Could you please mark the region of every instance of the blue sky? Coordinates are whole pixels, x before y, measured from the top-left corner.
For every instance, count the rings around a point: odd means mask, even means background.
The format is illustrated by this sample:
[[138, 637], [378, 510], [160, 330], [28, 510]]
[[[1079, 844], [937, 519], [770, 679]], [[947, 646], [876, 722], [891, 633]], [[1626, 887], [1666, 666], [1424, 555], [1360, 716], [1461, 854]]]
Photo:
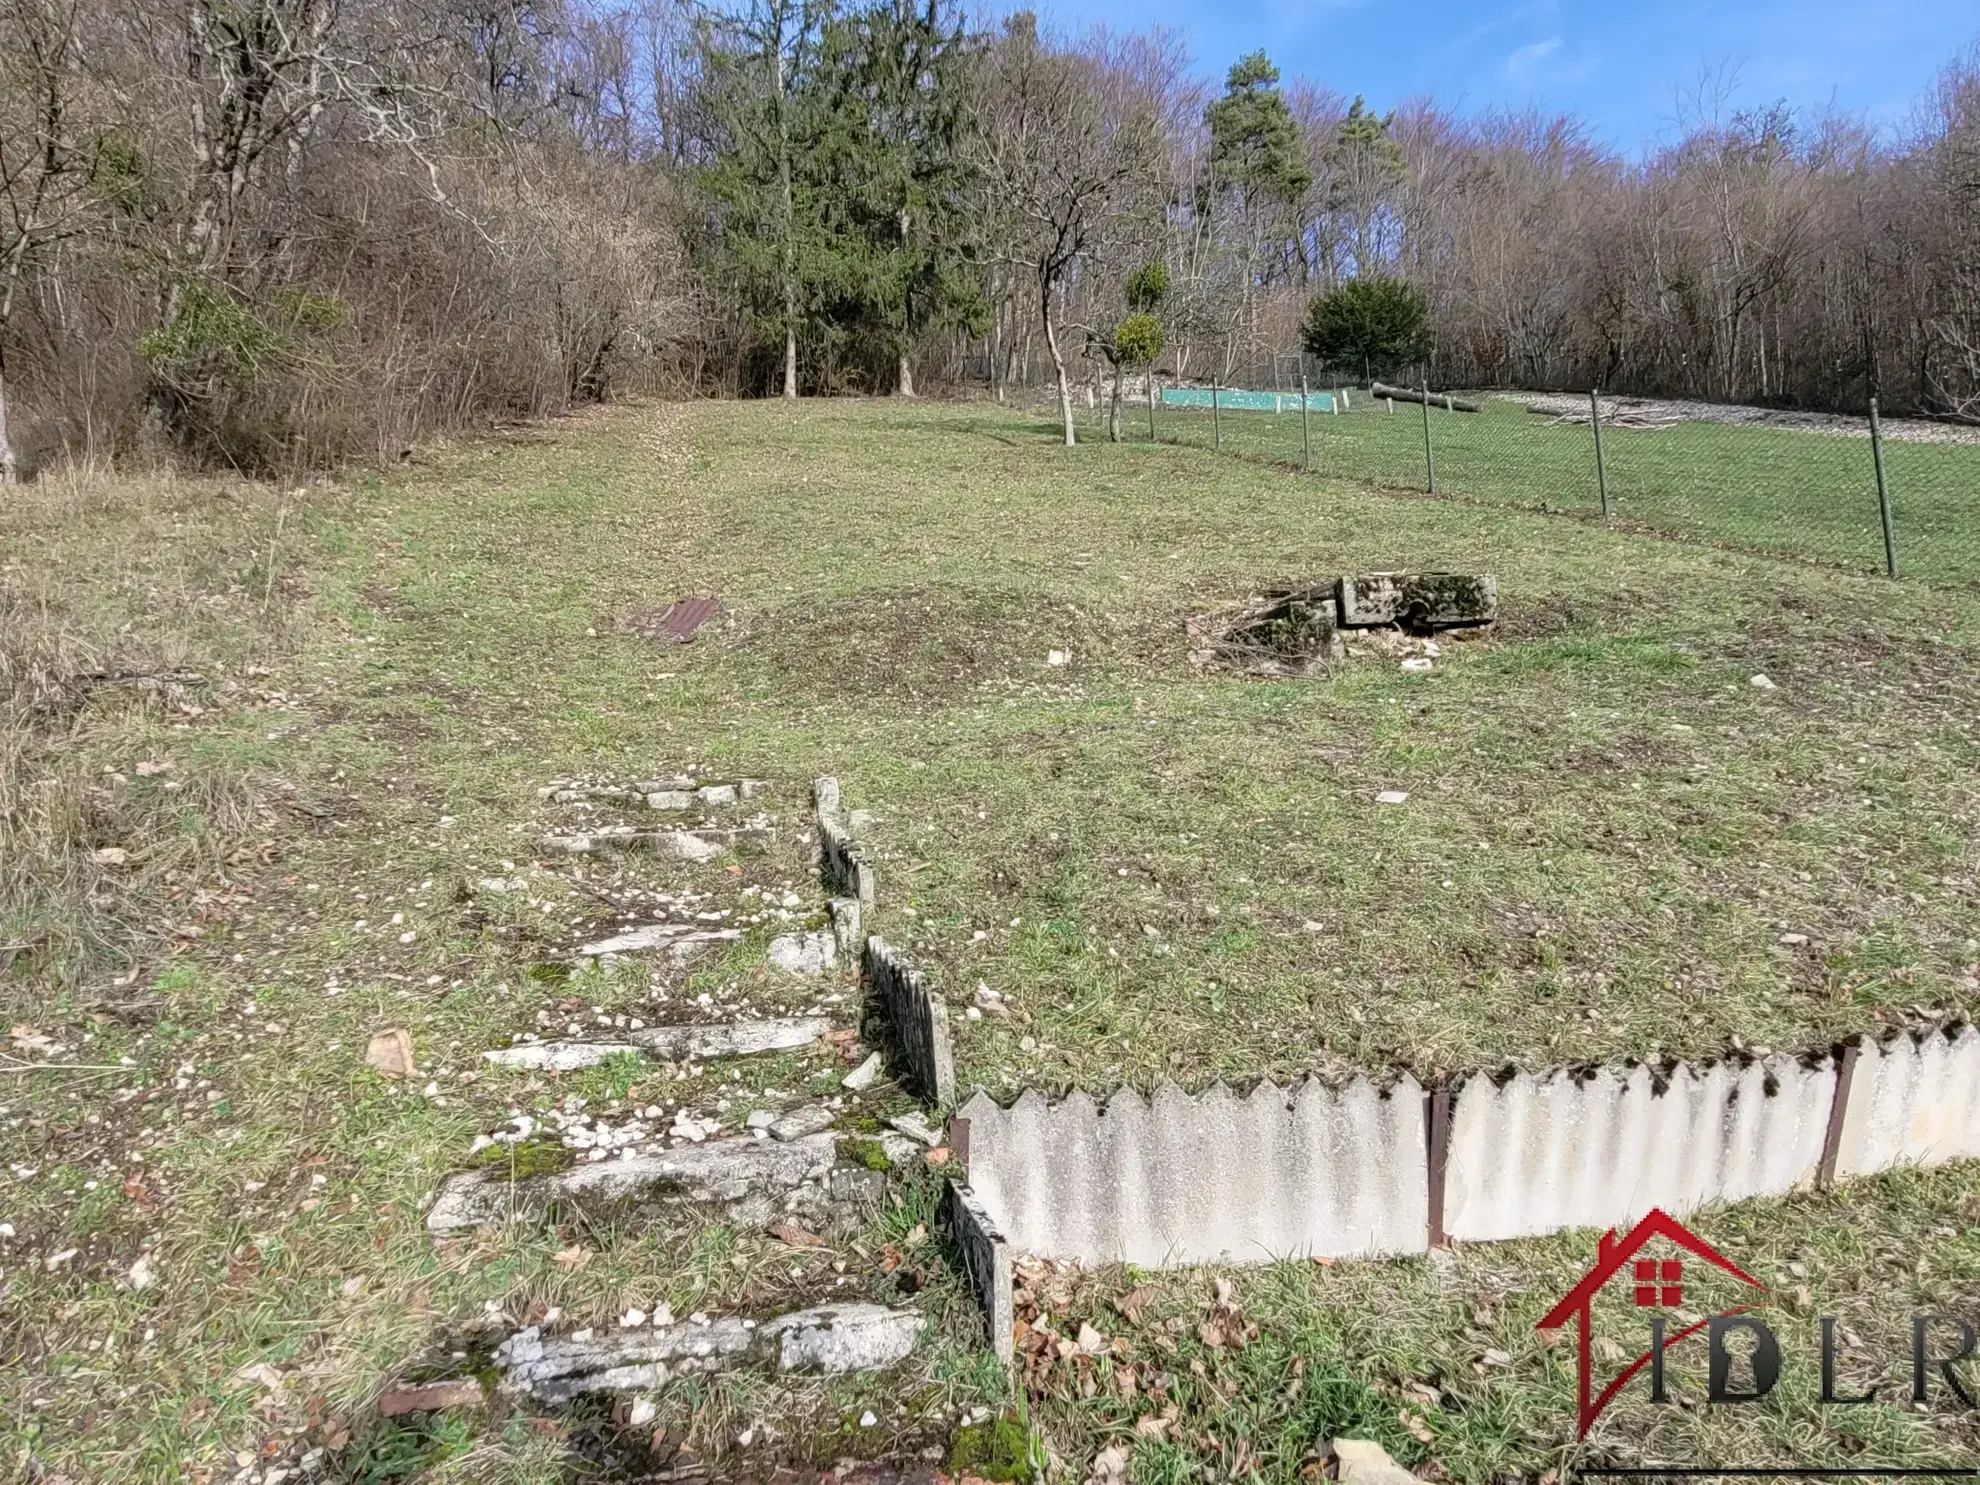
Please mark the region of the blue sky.
[[1900, 128], [1939, 65], [1980, 38], [1980, 0], [1657, 0], [1597, 4], [1542, 0], [1265, 0], [1235, 4], [1201, 0], [1036, 0], [1038, 10], [1066, 30], [1096, 19], [1124, 28], [1163, 24], [1184, 34], [1199, 73], [1219, 79], [1236, 56], [1262, 45], [1286, 73], [1301, 73], [1348, 96], [1361, 91], [1377, 109], [1424, 93], [1466, 112], [1533, 105], [1584, 117], [1601, 141], [1634, 154], [1673, 129], [1679, 94], [1695, 87], [1704, 69], [1731, 69], [1737, 80], [1734, 107], [1785, 99], [1799, 108], [1837, 107]]

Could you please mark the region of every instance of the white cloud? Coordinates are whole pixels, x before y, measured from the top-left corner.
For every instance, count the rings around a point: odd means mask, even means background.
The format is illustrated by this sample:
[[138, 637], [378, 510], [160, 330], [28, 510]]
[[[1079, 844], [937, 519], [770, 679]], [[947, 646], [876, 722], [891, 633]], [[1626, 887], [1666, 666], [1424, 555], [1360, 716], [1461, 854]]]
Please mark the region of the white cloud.
[[1559, 50], [1563, 43], [1561, 37], [1557, 35], [1518, 48], [1509, 55], [1505, 64], [1507, 74], [1515, 78], [1523, 78], [1531, 76], [1542, 62]]

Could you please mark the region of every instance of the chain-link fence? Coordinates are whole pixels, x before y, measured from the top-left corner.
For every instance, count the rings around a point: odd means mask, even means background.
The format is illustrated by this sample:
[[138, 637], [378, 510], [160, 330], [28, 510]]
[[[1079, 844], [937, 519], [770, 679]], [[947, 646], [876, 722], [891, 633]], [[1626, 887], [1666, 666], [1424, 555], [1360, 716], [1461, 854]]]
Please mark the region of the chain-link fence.
[[[1176, 386], [1158, 377], [1152, 421], [1156, 437], [1374, 485], [1608, 521], [1617, 527], [1944, 582], [1980, 584], [1980, 432], [1951, 425], [1579, 393], [1426, 392], [1423, 384], [1312, 382], [1303, 406], [1297, 362], [1289, 356], [1273, 387]], [[1138, 389], [1122, 408], [1123, 436], [1148, 438], [1151, 419], [1144, 391]]]

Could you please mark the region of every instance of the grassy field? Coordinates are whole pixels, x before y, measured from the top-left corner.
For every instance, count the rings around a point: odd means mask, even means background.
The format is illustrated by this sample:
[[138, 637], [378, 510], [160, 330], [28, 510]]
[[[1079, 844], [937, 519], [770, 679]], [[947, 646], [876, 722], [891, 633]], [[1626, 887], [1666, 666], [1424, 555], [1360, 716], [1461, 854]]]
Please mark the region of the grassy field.
[[[345, 1480], [608, 1478], [624, 1442], [610, 1415], [381, 1420], [373, 1401], [391, 1379], [430, 1374], [549, 1307], [600, 1325], [626, 1306], [745, 1310], [846, 1293], [915, 1299], [938, 1323], [905, 1377], [781, 1390], [738, 1379], [670, 1391], [657, 1423], [702, 1454], [816, 1457], [943, 1444], [960, 1410], [1004, 1399], [953, 1276], [922, 1243], [934, 1186], [909, 1181], [871, 1225], [809, 1258], [731, 1226], [526, 1229], [436, 1249], [419, 1224], [433, 1182], [518, 1111], [722, 1106], [725, 1120], [837, 1073], [801, 1055], [655, 1089], [623, 1065], [557, 1079], [485, 1068], [481, 1048], [652, 1004], [645, 975], [533, 976], [611, 914], [599, 900], [630, 886], [691, 888], [744, 915], [768, 893], [817, 895], [794, 837], [742, 871], [538, 862], [537, 836], [581, 817], [536, 795], [551, 778], [693, 769], [761, 776], [787, 828], [817, 773], [839, 774], [880, 866], [879, 930], [907, 944], [957, 1005], [962, 1081], [1092, 1086], [1392, 1065], [1439, 1068], [1819, 1043], [1875, 1020], [1974, 1009], [1980, 597], [1804, 569], [1529, 515], [1386, 495], [1167, 446], [1056, 447], [1049, 423], [981, 407], [811, 404], [629, 408], [433, 451], [407, 469], [294, 492], [180, 481], [44, 481], [5, 513], [0, 925], [11, 1048], [0, 1054], [0, 1459], [73, 1479], [226, 1479], [266, 1447], [323, 1446]], [[1571, 1382], [1525, 1327], [1589, 1245], [1567, 1238], [1409, 1264], [1282, 1267], [1229, 1276], [1258, 1341], [1198, 1343], [1216, 1275], [1158, 1279], [1135, 1393], [1089, 1358], [1030, 1378], [1035, 1421], [1074, 1478], [1126, 1418], [1175, 1405], [1175, 1424], [1133, 1446], [1136, 1481], [1298, 1476], [1320, 1428], [1351, 1422], [1467, 1481], [1561, 1466]], [[1494, 571], [1505, 620], [1414, 675], [1372, 650], [1324, 681], [1260, 683], [1191, 673], [1182, 616], [1270, 581], [1402, 565]], [[1710, 1234], [1808, 1270], [1807, 1286], [1878, 1344], [1916, 1303], [1957, 1307], [1980, 1280], [1969, 1171], [1725, 1214]], [[1804, 1393], [1732, 1419], [1696, 1409], [1659, 1426], [1748, 1457], [1830, 1442]], [[1876, 1410], [1861, 1457], [1896, 1463], [1972, 1446], [1970, 1420]], [[689, 648], [660, 648], [617, 622], [690, 592], [721, 595], [729, 616]], [[665, 993], [763, 1003], [763, 927]], [[1053, 1313], [1136, 1335], [1108, 1307], [1138, 1276], [1079, 1279]], [[362, 1065], [366, 1036], [386, 1023], [411, 1031], [421, 1075], [393, 1085]], [[962, 1015], [979, 981], [1016, 1014]]]
[[[1882, 570], [1885, 559], [1870, 443], [1862, 437], [1706, 422], [1687, 422], [1661, 429], [1612, 426], [1604, 431], [1604, 458], [1615, 525], [1863, 570]], [[1485, 503], [1507, 503], [1600, 519], [1600, 502], [1591, 429], [1531, 414], [1514, 398], [1486, 396], [1480, 415], [1433, 410], [1430, 419], [1438, 492]], [[1980, 584], [1980, 446], [1885, 439], [1884, 451], [1901, 567], [1908, 574], [1934, 582]], [[1398, 403], [1392, 414], [1358, 390], [1350, 394], [1351, 413], [1311, 418], [1311, 469], [1322, 475], [1422, 492], [1426, 482], [1423, 409]], [[1225, 452], [1298, 464], [1306, 458], [1298, 414], [1230, 413], [1218, 417]], [[1210, 447], [1215, 437], [1209, 413], [1165, 408], [1158, 410], [1158, 433], [1193, 446]], [[1125, 427], [1136, 439], [1148, 436], [1145, 408], [1127, 417]]]

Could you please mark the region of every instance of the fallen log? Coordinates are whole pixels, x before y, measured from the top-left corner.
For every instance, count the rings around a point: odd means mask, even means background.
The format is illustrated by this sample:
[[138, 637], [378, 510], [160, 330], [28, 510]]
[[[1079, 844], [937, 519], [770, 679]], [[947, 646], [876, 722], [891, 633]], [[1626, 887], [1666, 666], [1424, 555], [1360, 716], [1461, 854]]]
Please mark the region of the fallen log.
[[[1373, 396], [1414, 403], [1424, 403], [1427, 395], [1421, 389], [1398, 387], [1374, 381], [1370, 388]], [[1427, 396], [1430, 406], [1456, 412], [1482, 413], [1482, 405], [1476, 402], [1454, 397], [1448, 393], [1429, 392]]]

